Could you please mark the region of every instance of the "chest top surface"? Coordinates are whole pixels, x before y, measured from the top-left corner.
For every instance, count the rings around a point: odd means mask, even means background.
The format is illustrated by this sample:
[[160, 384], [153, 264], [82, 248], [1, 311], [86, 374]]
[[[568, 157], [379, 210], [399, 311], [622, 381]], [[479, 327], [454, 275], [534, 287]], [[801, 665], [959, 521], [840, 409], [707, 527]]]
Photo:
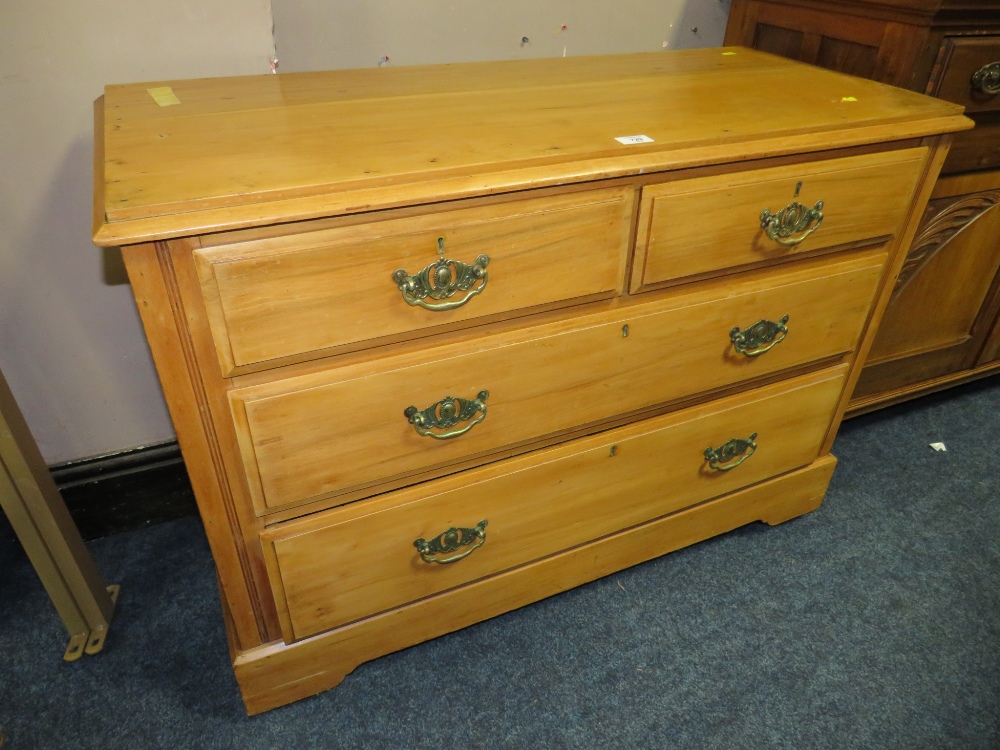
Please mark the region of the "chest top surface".
[[[663, 53], [373, 69], [175, 81], [108, 86], [97, 106], [98, 146], [94, 222], [96, 244], [112, 245], [434, 200], [731, 161], [739, 159], [929, 135], [960, 129], [961, 107], [869, 81], [857, 79], [740, 47]], [[169, 86], [178, 103], [161, 107], [148, 90]], [[622, 144], [615, 138], [642, 135], [651, 141]]]

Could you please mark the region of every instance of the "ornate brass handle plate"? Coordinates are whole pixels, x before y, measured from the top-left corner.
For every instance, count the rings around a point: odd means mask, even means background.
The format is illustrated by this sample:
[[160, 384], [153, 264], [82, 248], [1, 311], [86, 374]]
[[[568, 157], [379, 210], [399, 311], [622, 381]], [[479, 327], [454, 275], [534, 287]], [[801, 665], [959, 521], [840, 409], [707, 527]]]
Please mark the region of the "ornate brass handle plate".
[[770, 209], [766, 208], [760, 213], [760, 225], [769, 238], [785, 246], [794, 246], [803, 241], [819, 227], [823, 219], [822, 209], [824, 201], [818, 201], [812, 209], [794, 201], [775, 214], [771, 213]]
[[753, 454], [758, 446], [755, 442], [758, 433], [753, 433], [747, 439], [735, 438], [728, 441], [718, 448], [709, 447], [705, 449], [704, 455], [711, 469], [719, 471], [728, 471], [737, 467]]
[[1000, 61], [985, 64], [972, 75], [971, 82], [973, 90], [990, 96], [997, 95], [1000, 91]]
[[[428, 563], [446, 564], [456, 562], [466, 557], [476, 549], [484, 544], [486, 540], [485, 528], [488, 522], [485, 518], [473, 528], [451, 528], [428, 541], [422, 538], [415, 539], [414, 544], [422, 560]], [[458, 554], [451, 554], [461, 550]]]
[[738, 326], [731, 329], [730, 338], [735, 350], [747, 357], [756, 357], [766, 352], [782, 341], [787, 335], [787, 323], [790, 316], [784, 315], [778, 323], [763, 319], [742, 331]]
[[[460, 436], [485, 419], [486, 413], [486, 401], [489, 395], [488, 390], [478, 392], [476, 400], [472, 400], [448, 396], [423, 410], [411, 405], [404, 410], [404, 415], [419, 435], [439, 439], [448, 439]], [[457, 429], [450, 429], [463, 422], [469, 423]]]
[[[397, 269], [392, 275], [392, 279], [397, 285], [405, 301], [412, 306], [419, 306], [432, 311], [442, 311], [455, 309], [462, 306], [485, 289], [488, 279], [486, 268], [490, 260], [486, 254], [477, 256], [475, 263], [470, 265], [462, 262], [441, 258], [410, 277], [404, 269]], [[460, 292], [468, 292], [459, 299], [450, 299]]]

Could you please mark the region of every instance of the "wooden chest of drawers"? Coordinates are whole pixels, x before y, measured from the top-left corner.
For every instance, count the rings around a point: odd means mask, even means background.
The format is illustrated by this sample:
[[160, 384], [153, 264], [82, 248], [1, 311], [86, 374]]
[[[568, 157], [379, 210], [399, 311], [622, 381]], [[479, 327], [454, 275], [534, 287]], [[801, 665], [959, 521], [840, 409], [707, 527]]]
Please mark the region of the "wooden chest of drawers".
[[[110, 86], [97, 107], [95, 242], [121, 246], [216, 561], [234, 666], [249, 712], [263, 711], [331, 687], [361, 663], [753, 521], [778, 523], [819, 506], [835, 462], [828, 451], [899, 267], [953, 133], [968, 126], [960, 107], [742, 49], [168, 82], [180, 104], [160, 108], [144, 86]], [[797, 95], [771, 105], [774, 87]]]

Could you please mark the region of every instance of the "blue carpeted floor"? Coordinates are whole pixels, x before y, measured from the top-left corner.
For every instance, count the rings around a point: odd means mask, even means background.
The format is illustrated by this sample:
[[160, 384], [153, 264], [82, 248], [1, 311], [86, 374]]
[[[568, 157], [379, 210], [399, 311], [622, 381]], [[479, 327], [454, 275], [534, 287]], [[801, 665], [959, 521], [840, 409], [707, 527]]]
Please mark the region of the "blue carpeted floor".
[[[60, 660], [66, 636], [23, 554], [6, 531], [0, 535], [0, 727], [7, 736], [6, 750], [81, 748], [580, 748], [873, 749], [1000, 748], [1000, 462], [995, 439], [1000, 432], [1000, 379], [996, 378], [845, 423], [834, 450], [841, 461], [824, 505], [817, 512], [772, 529], [758, 523], [479, 625], [364, 665], [333, 691], [251, 719], [245, 716], [230, 668], [210, 556], [198, 523], [191, 518], [93, 542], [91, 547], [108, 581], [122, 584], [120, 609], [103, 654], [68, 665]], [[927, 447], [933, 440], [947, 443], [945, 454]]]

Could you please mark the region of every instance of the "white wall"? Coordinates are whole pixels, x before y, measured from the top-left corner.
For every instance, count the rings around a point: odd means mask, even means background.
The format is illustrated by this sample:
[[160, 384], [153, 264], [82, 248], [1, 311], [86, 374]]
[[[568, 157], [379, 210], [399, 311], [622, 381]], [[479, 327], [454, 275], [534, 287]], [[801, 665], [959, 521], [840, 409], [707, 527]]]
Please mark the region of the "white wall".
[[51, 463], [127, 448], [174, 436], [117, 252], [97, 250], [90, 241], [91, 193], [92, 103], [107, 83], [267, 72], [276, 45], [280, 71], [375, 66], [384, 54], [392, 65], [639, 51], [720, 45], [728, 12], [728, 0], [510, 0], [501, 3], [478, 0], [139, 0], [7, 0], [0, 8], [0, 155], [0, 364], [47, 461]]
[[722, 45], [730, 0], [505, 0], [501, 2], [469, 0], [272, 0], [280, 71], [293, 71], [374, 66], [386, 55], [390, 65], [404, 65], [540, 57], [648, 51]]
[[103, 253], [91, 243], [93, 100], [102, 94], [104, 84], [156, 79], [268, 72], [272, 48], [270, 0], [176, 0], [168, 3], [133, 0], [8, 0], [0, 6], [0, 197], [0, 365], [47, 461], [55, 462], [171, 438], [173, 433], [117, 251]]

